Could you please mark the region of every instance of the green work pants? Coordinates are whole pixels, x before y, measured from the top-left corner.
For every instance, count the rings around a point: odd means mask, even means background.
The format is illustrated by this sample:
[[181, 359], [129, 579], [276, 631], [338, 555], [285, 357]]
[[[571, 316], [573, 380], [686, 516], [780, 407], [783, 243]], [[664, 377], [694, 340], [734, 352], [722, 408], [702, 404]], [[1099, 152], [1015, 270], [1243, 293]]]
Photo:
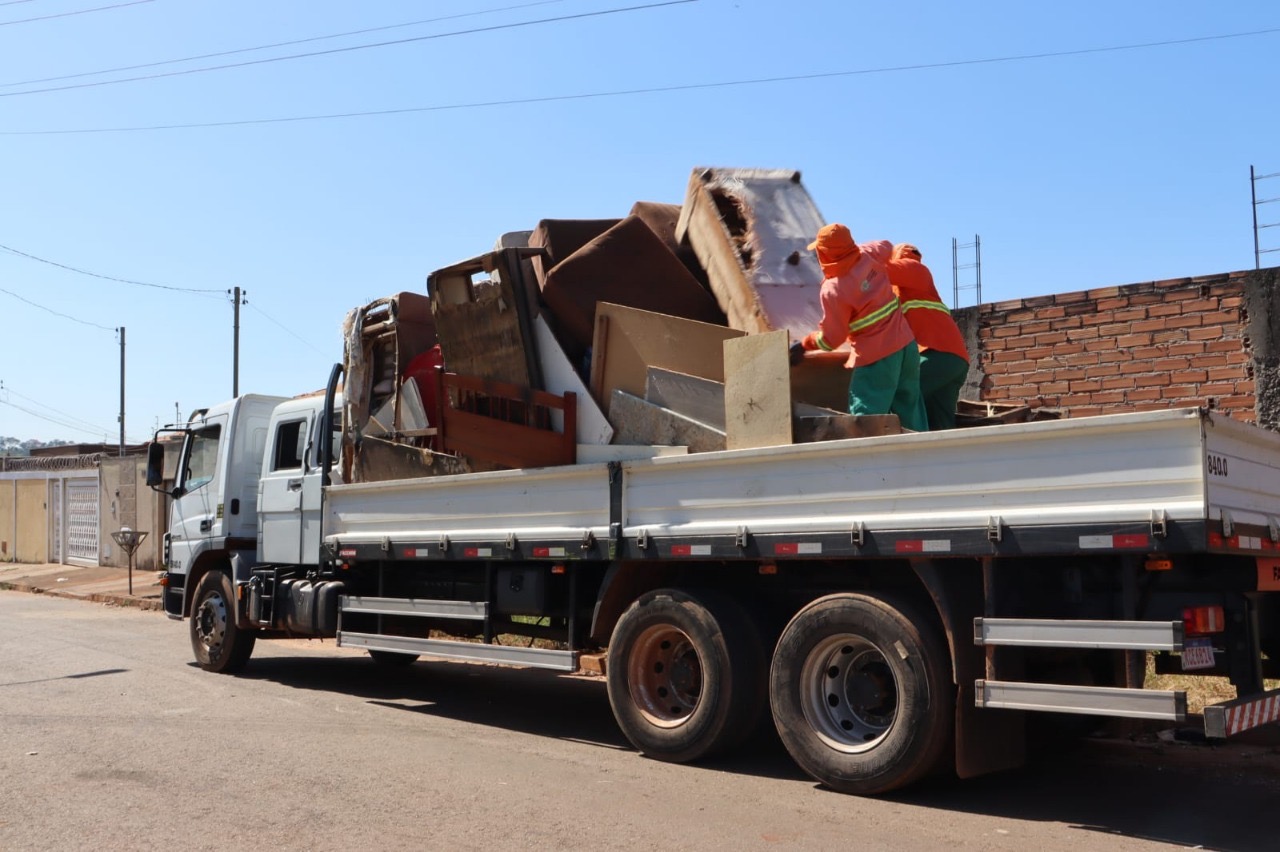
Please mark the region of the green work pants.
[[927, 416], [929, 430], [933, 431], [954, 428], [957, 404], [960, 392], [968, 373], [968, 361], [954, 354], [926, 348], [920, 355], [920, 381], [921, 393]]
[[882, 414], [897, 413], [902, 427], [915, 431], [927, 431], [928, 422], [920, 391], [920, 359], [917, 347], [914, 341], [897, 352], [869, 364], [859, 364], [853, 370], [849, 390], [849, 413], [856, 415]]

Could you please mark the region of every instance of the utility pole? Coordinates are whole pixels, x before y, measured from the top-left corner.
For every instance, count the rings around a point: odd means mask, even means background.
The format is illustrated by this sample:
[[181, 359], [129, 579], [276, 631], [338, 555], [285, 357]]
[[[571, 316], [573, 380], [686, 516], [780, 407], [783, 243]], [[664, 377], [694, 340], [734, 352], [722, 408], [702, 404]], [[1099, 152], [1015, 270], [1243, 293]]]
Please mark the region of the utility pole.
[[177, 425], [181, 425], [182, 421], [181, 419], [180, 406], [178, 401], [175, 401], [175, 419], [174, 423]]
[[125, 424], [125, 364], [126, 330], [123, 326], [118, 328], [120, 343], [120, 402], [119, 425], [120, 429], [119, 442], [119, 456], [124, 457], [126, 445]]
[[243, 302], [243, 297], [247, 295], [247, 291], [243, 291], [237, 286], [232, 290], [233, 296], [233, 397], [238, 397], [239, 353], [240, 307]]

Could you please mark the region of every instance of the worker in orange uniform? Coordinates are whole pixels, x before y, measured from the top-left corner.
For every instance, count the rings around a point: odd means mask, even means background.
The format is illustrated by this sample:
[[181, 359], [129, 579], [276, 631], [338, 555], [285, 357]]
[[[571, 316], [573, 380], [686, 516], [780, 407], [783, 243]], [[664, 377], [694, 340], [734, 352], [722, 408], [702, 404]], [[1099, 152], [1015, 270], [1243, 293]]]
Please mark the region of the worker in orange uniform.
[[922, 256], [918, 248], [903, 242], [894, 247], [887, 269], [894, 292], [898, 295], [902, 310], [915, 337], [920, 353], [920, 377], [921, 393], [930, 430], [954, 429], [958, 397], [968, 373], [968, 355], [963, 336], [950, 311], [940, 299], [929, 269], [921, 262]]
[[825, 277], [819, 293], [823, 314], [818, 331], [809, 333], [800, 344], [801, 351], [832, 351], [847, 340], [851, 351], [845, 366], [853, 370], [849, 390], [849, 411], [852, 415], [897, 413], [902, 427], [916, 431], [928, 430], [927, 420], [920, 394], [918, 349], [889, 281], [885, 266], [893, 250], [889, 241], [875, 241], [860, 246], [855, 243], [848, 228], [839, 223], [823, 226], [808, 248], [816, 251]]

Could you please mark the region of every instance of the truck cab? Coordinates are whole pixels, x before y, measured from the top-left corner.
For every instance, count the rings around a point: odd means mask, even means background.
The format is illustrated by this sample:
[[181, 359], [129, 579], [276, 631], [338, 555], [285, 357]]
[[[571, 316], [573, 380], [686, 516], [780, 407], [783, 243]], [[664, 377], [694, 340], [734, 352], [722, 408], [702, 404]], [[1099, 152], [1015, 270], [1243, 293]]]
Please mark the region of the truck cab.
[[[164, 539], [166, 573], [163, 600], [166, 613], [175, 620], [190, 614], [191, 592], [202, 574], [217, 567], [230, 567], [237, 559], [256, 560], [259, 535], [259, 481], [271, 413], [286, 398], [262, 395], [246, 395], [195, 412], [184, 426], [169, 431], [183, 436], [171, 496], [170, 527]], [[161, 477], [163, 446], [157, 442], [148, 466], [148, 485], [159, 485]]]

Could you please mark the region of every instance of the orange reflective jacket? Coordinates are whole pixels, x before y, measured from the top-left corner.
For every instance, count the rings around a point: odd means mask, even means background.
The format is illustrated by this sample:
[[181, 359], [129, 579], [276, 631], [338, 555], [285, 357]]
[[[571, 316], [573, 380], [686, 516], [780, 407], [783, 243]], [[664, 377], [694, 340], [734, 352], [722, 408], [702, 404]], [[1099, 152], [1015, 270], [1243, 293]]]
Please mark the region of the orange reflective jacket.
[[893, 291], [898, 295], [903, 313], [914, 335], [920, 351], [933, 350], [950, 353], [969, 360], [963, 336], [952, 316], [950, 310], [940, 299], [929, 269], [917, 259], [895, 253], [895, 257], [886, 264]]

